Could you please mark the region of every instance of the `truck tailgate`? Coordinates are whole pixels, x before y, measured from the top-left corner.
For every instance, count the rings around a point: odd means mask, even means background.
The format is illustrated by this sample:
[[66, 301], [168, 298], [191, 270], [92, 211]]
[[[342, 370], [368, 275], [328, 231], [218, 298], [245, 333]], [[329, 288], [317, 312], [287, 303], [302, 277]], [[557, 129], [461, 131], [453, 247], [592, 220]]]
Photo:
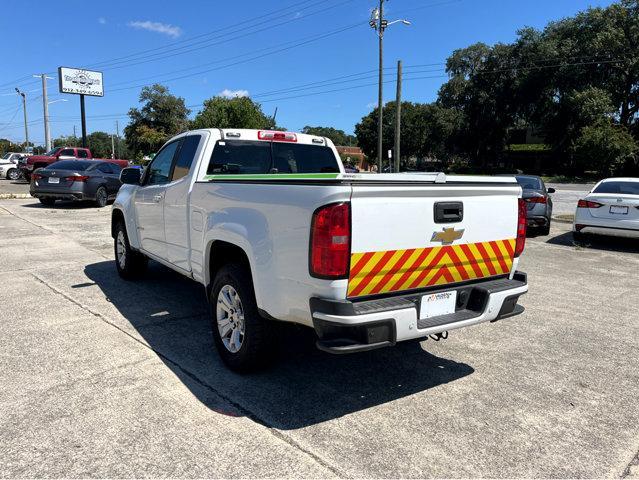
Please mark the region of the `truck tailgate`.
[[354, 182], [351, 201], [352, 223], [351, 255], [347, 297], [352, 298], [406, 291], [463, 282], [509, 274], [513, 268], [515, 243], [517, 234], [518, 202], [521, 191], [517, 183], [500, 180], [495, 182], [462, 182], [378, 185]]

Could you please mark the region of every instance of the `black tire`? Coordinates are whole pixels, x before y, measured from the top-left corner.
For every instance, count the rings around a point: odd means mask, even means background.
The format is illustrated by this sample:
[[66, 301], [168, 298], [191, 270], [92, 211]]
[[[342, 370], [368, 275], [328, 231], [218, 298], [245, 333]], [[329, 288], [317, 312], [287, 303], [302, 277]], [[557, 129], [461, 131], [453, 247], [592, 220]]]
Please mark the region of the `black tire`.
[[543, 226], [539, 228], [540, 235], [547, 236], [550, 234], [550, 222], [547, 226]]
[[56, 199], [54, 198], [48, 198], [44, 197], [46, 198], [39, 198], [40, 203], [45, 206], [54, 206], [56, 201]]
[[108, 202], [108, 194], [106, 188], [101, 186], [96, 191], [95, 198], [95, 202], [98, 208], [101, 208], [106, 206]]
[[20, 172], [17, 168], [13, 168], [9, 170], [8, 169], [6, 176], [7, 179], [14, 181], [19, 179], [21, 175], [20, 176]]
[[[272, 335], [272, 324], [260, 316], [256, 303], [253, 285], [249, 268], [241, 264], [227, 264], [217, 272], [212, 286], [210, 299], [212, 328], [214, 340], [220, 357], [227, 367], [238, 373], [246, 373], [260, 369], [269, 364], [272, 357], [273, 348]], [[237, 327], [243, 330], [240, 347], [234, 352], [228, 345], [233, 334], [223, 339], [218, 322], [218, 307], [223, 309], [222, 302], [218, 305], [218, 298], [223, 288], [227, 289], [229, 287], [234, 291], [239, 299], [239, 309], [235, 311], [240, 313], [242, 327]], [[229, 320], [233, 320], [226, 311]], [[237, 326], [238, 319], [236, 316], [235, 321]]]
[[[120, 277], [127, 280], [132, 280], [141, 277], [146, 269], [148, 264], [148, 260], [146, 256], [139, 252], [131, 249], [125, 225], [122, 221], [116, 226], [114, 244], [115, 264]], [[121, 256], [124, 252], [124, 257]]]

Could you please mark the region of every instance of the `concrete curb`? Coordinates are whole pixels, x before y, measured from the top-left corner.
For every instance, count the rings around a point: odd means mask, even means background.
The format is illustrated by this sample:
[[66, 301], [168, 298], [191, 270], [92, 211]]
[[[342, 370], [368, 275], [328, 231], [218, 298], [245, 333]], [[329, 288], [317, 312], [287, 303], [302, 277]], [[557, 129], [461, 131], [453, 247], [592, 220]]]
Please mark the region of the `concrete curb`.
[[6, 194], [0, 194], [0, 199], [25, 199], [34, 198], [29, 194], [18, 194], [8, 193]]

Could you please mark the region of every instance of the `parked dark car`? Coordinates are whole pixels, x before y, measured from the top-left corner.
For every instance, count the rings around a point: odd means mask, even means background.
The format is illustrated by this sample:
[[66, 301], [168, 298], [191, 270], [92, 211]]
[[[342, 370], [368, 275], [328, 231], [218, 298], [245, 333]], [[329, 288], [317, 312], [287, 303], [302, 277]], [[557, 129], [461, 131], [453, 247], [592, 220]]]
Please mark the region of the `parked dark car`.
[[531, 175], [514, 175], [517, 181], [523, 190], [523, 198], [527, 204], [527, 209], [528, 227], [536, 228], [541, 235], [548, 235], [550, 231], [552, 212], [553, 206], [552, 199], [549, 195], [556, 191], [552, 188], [547, 188], [544, 182], [540, 177]]
[[90, 160], [62, 160], [54, 163], [45, 168], [38, 169], [31, 175], [30, 192], [32, 196], [38, 198], [41, 203], [48, 206], [52, 206], [56, 200], [92, 200], [100, 207], [106, 206], [108, 200], [115, 197], [121, 185], [119, 177], [121, 170], [119, 166], [109, 162]]

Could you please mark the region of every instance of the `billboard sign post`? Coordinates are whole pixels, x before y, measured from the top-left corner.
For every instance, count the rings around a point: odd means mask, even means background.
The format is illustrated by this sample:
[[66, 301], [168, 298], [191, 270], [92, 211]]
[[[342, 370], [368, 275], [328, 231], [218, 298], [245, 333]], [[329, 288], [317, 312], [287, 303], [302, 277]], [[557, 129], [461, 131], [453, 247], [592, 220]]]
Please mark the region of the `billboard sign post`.
[[86, 136], [85, 95], [102, 97], [104, 94], [102, 72], [88, 70], [84, 69], [64, 67], [58, 67], [59, 89], [60, 93], [76, 94], [80, 95], [81, 118], [82, 130], [82, 146], [86, 148]]

